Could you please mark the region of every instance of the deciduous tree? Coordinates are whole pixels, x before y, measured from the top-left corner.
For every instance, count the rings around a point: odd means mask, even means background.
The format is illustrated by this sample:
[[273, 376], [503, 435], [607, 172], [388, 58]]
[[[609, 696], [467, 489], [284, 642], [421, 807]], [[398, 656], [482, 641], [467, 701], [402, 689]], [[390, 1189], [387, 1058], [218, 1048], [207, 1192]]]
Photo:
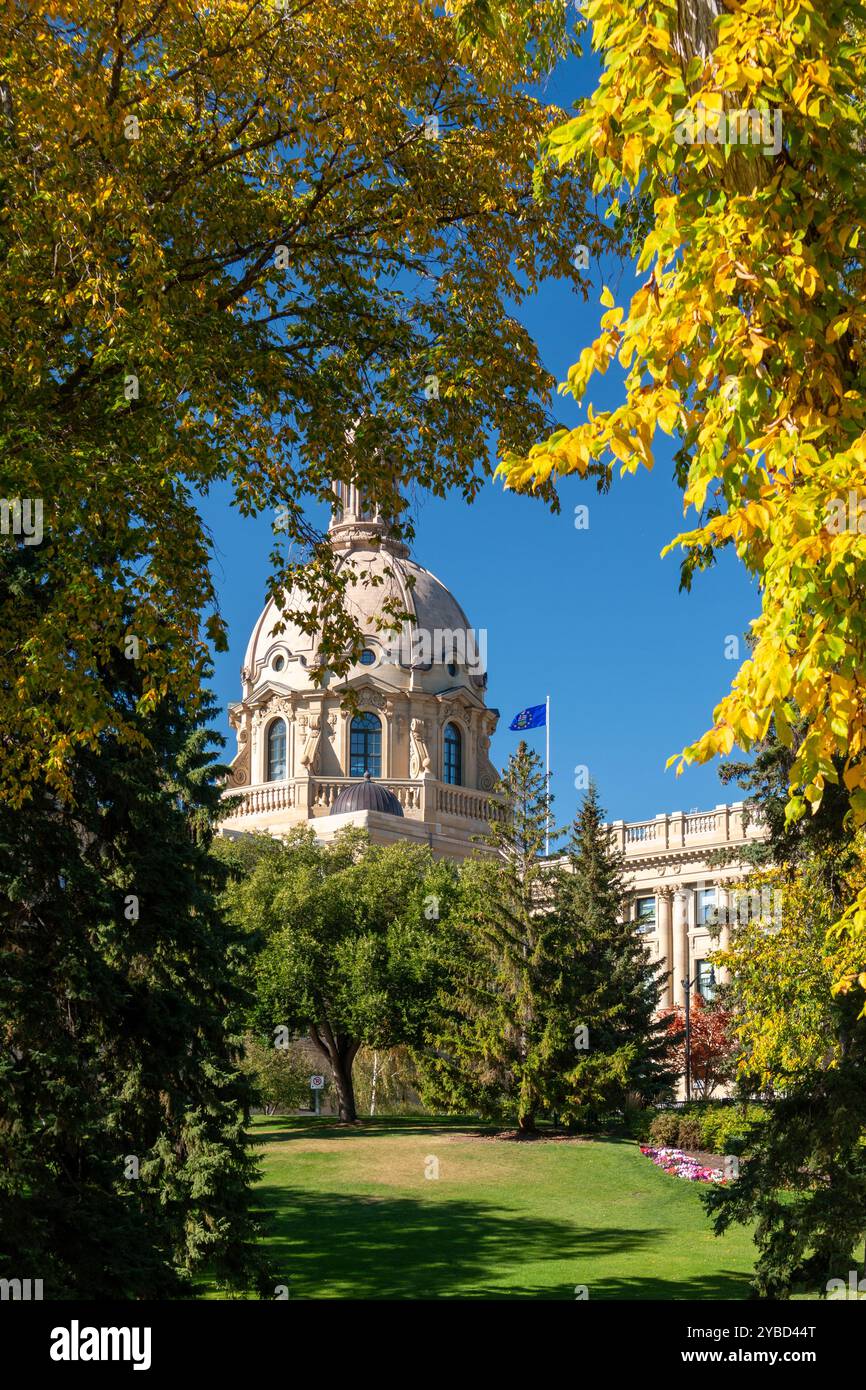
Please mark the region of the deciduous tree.
[[[527, 454], [507, 450], [503, 468], [510, 487], [548, 489], [555, 474], [594, 475], [605, 488], [617, 466], [623, 474], [653, 467], [656, 432], [678, 436], [676, 472], [691, 525], [671, 543], [684, 548], [683, 583], [730, 546], [761, 588], [761, 612], [752, 625], [754, 645], [715, 711], [712, 727], [682, 752], [684, 763], [755, 747], [774, 723], [779, 740], [790, 742], [793, 722], [806, 721], [787, 786], [789, 820], [814, 810], [841, 774], [856, 819], [866, 820], [866, 415], [863, 227], [866, 203], [862, 164], [866, 54], [863, 13], [843, 0], [820, 4], [659, 0], [649, 9], [637, 0], [589, 0], [583, 9], [603, 66], [596, 92], [546, 140], [546, 161], [591, 177], [597, 194], [612, 199], [612, 218], [632, 232], [641, 284], [625, 305], [604, 288], [598, 336], [584, 346], [562, 389], [581, 400], [595, 377], [617, 367], [625, 373], [621, 401], [574, 428], [559, 428]], [[866, 987], [866, 895], [851, 905], [842, 929], [852, 947], [839, 988]]]
[[362, 831], [345, 831], [329, 847], [317, 843], [312, 830], [304, 827], [290, 833], [282, 843], [264, 842], [254, 867], [228, 890], [227, 901], [234, 919], [260, 935], [263, 944], [255, 969], [257, 1002], [252, 1018], [262, 1038], [278, 1042], [305, 1031], [331, 1067], [341, 1120], [352, 1123], [357, 1117], [351, 1066], [361, 1045], [383, 1049], [420, 1040], [427, 1010], [438, 982], [438, 933], [454, 889], [454, 869], [446, 862], [434, 862], [428, 850], [401, 841], [389, 846], [372, 846]]
[[[245, 513], [266, 513], [300, 548], [291, 564], [274, 544], [273, 594], [295, 583], [295, 616], [309, 630], [323, 629], [320, 667], [344, 672], [361, 639], [341, 596], [352, 576], [307, 520], [306, 504], [331, 498], [331, 478], [353, 479], [406, 532], [400, 485], [475, 494], [487, 469], [489, 431], [520, 448], [545, 428], [549, 377], [511, 307], [548, 272], [582, 285], [571, 257], [576, 240], [599, 246], [608, 234], [585, 209], [583, 189], [546, 179], [543, 201], [533, 198], [531, 166], [540, 141], [561, 114], [528, 90], [565, 43], [561, 24], [532, 50], [461, 51], [454, 18], [431, 0], [216, 0], [212, 3], [67, 0], [47, 10], [12, 0], [0, 26], [0, 498], [41, 503], [43, 540], [35, 546], [53, 600], [42, 607], [0, 592], [6, 678], [0, 681], [1, 796], [19, 802], [39, 776], [65, 795], [75, 748], [94, 745], [103, 732], [135, 741], [142, 729], [109, 699], [95, 673], [110, 651], [129, 636], [141, 644], [142, 701], [155, 701], [170, 685], [178, 699], [195, 700], [206, 641], [226, 642], [209, 569], [210, 542], [197, 511], [198, 498], [216, 481], [231, 478], [236, 505]], [[161, 636], [172, 631], [172, 660]]]

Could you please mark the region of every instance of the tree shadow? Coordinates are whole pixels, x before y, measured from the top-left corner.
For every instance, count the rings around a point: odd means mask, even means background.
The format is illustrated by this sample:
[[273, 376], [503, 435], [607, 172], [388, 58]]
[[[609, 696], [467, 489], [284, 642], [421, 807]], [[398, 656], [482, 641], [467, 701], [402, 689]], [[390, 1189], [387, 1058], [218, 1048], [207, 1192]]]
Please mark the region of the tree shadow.
[[[588, 1283], [593, 1260], [600, 1256], [652, 1247], [664, 1230], [616, 1228], [579, 1230], [569, 1223], [533, 1217], [508, 1209], [461, 1199], [443, 1201], [371, 1196], [344, 1196], [269, 1185], [257, 1189], [268, 1230], [267, 1252], [276, 1281], [288, 1284], [291, 1297], [332, 1297], [354, 1299], [503, 1298], [575, 1299], [575, 1285]], [[509, 1271], [539, 1262], [569, 1263], [569, 1272], [559, 1285], [539, 1276], [538, 1282], [517, 1283]], [[676, 1293], [633, 1292], [619, 1297], [678, 1297]], [[604, 1297], [593, 1284], [589, 1297]]]
[[718, 1270], [688, 1279], [671, 1279], [654, 1273], [625, 1277], [607, 1277], [593, 1282], [590, 1288], [590, 1300], [631, 1301], [670, 1301], [674, 1300], [693, 1301], [742, 1301], [748, 1298], [751, 1286], [749, 1275], [740, 1271]]
[[347, 1138], [379, 1138], [409, 1136], [421, 1133], [465, 1133], [479, 1136], [496, 1134], [502, 1127], [492, 1123], [488, 1126], [476, 1119], [422, 1116], [414, 1117], [366, 1117], [354, 1124], [341, 1123], [336, 1117], [275, 1116], [257, 1117], [256, 1123], [249, 1129], [248, 1136], [254, 1144], [284, 1143], [296, 1139], [341, 1140]]

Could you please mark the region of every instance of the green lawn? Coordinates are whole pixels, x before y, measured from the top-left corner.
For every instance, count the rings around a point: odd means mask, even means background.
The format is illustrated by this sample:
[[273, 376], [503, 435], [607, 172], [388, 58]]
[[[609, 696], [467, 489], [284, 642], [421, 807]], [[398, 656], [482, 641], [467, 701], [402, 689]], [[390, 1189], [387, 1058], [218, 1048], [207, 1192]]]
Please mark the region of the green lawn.
[[[333, 1120], [274, 1117], [256, 1121], [253, 1133], [264, 1163], [260, 1191], [275, 1279], [289, 1285], [290, 1297], [380, 1298], [511, 1297], [574, 1299], [576, 1285], [587, 1285], [590, 1299], [742, 1299], [746, 1294], [754, 1250], [748, 1232], [738, 1229], [719, 1239], [712, 1235], [700, 1201], [699, 1186], [663, 1174], [627, 1140], [515, 1143], [482, 1139], [472, 1122], [407, 1118], [365, 1122], [358, 1128], [341, 1128]], [[431, 1158], [438, 1160], [438, 1179], [424, 1177]]]

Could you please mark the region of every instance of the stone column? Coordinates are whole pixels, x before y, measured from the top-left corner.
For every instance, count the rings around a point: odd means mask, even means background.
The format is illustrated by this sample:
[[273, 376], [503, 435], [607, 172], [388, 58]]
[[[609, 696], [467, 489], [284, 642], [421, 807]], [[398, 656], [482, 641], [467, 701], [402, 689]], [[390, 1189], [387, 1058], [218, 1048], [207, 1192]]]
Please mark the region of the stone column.
[[673, 965], [672, 924], [673, 889], [667, 885], [658, 889], [659, 921], [658, 927], [659, 957], [664, 963], [666, 972], [660, 1007], [664, 1009], [673, 1008], [673, 984], [672, 969]]
[[[726, 952], [730, 947], [730, 941], [731, 931], [729, 897], [727, 886], [721, 882], [716, 884], [718, 919], [720, 926], [719, 949]], [[716, 974], [720, 983], [730, 983], [730, 971], [726, 968], [718, 968]]]
[[685, 949], [685, 969], [688, 975], [683, 978], [693, 978], [695, 969], [695, 935], [697, 927], [697, 920], [696, 885], [692, 883], [685, 886], [687, 914], [687, 923]]
[[688, 978], [689, 960], [689, 912], [688, 908], [689, 894], [683, 885], [679, 884], [674, 889], [672, 936], [673, 990], [673, 999], [675, 1007], [685, 1007], [685, 993], [682, 982]]

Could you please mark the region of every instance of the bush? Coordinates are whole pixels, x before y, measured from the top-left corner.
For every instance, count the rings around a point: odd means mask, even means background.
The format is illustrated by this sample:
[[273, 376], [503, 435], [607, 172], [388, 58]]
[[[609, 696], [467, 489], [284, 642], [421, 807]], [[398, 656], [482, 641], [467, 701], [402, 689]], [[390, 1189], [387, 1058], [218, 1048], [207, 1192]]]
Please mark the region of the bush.
[[731, 1152], [736, 1139], [744, 1138], [750, 1127], [763, 1122], [766, 1112], [763, 1107], [753, 1104], [745, 1106], [728, 1106], [708, 1107], [701, 1119], [703, 1138], [703, 1147], [712, 1152], [720, 1154]]
[[701, 1118], [697, 1113], [684, 1113], [679, 1116], [677, 1146], [685, 1150], [700, 1150], [704, 1148], [704, 1135]]
[[252, 1077], [257, 1101], [269, 1115], [294, 1111], [309, 1103], [309, 1067], [304, 1065], [304, 1058], [298, 1055], [296, 1046], [284, 1050], [248, 1034], [244, 1043], [244, 1053], [238, 1069]]
[[629, 1120], [629, 1129], [642, 1143], [647, 1139], [657, 1147], [677, 1147], [686, 1150], [707, 1152], [720, 1155], [736, 1152], [751, 1126], [762, 1123], [766, 1115], [766, 1108], [757, 1104], [741, 1105], [728, 1105], [708, 1103], [699, 1103], [688, 1108], [655, 1112], [648, 1110], [642, 1112], [645, 1121], [639, 1125], [637, 1118]]
[[662, 1111], [655, 1116], [651, 1123], [649, 1130], [649, 1136], [656, 1147], [671, 1147], [676, 1146], [678, 1142], [680, 1123], [680, 1116], [674, 1111]]

